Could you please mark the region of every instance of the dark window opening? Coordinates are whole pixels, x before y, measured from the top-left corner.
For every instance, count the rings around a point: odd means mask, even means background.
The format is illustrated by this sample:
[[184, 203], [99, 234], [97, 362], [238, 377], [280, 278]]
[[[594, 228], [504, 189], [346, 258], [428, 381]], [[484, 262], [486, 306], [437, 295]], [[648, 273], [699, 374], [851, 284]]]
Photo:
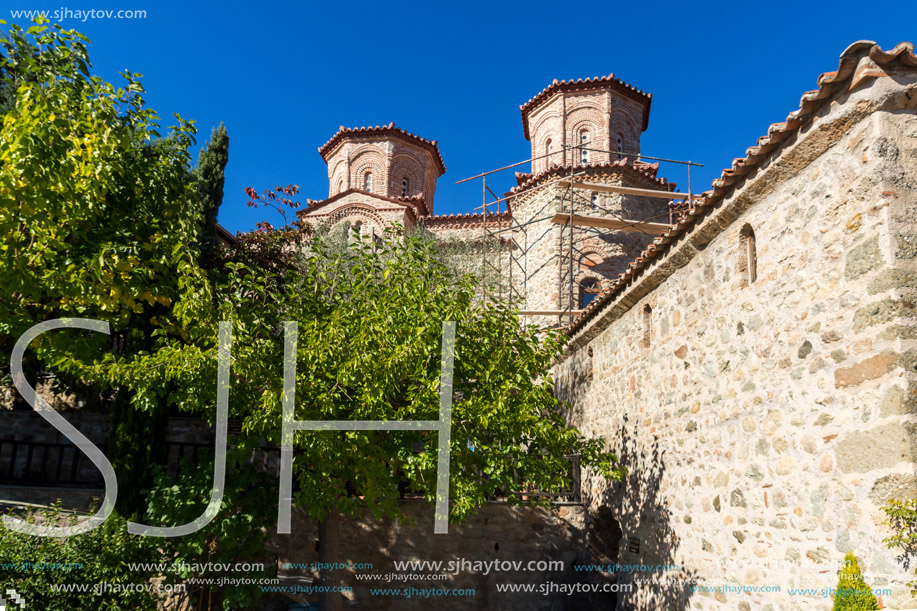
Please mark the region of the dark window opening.
[[747, 287], [755, 282], [757, 277], [756, 241], [754, 232], [750, 225], [747, 224], [741, 229], [740, 234], [743, 244], [743, 252], [746, 274], [745, 278]]
[[598, 280], [589, 278], [582, 281], [580, 285], [580, 307], [585, 308], [588, 306], [597, 298], [601, 291], [601, 286]]
[[649, 347], [651, 343], [652, 308], [648, 304], [643, 307], [643, 344], [645, 347]]

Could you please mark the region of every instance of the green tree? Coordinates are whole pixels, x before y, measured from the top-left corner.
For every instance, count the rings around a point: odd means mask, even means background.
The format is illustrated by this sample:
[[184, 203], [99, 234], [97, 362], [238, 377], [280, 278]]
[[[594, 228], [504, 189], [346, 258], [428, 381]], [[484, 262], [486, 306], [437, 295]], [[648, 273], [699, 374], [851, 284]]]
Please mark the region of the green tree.
[[[123, 587], [140, 583], [151, 575], [129, 569], [128, 563], [160, 562], [165, 559], [149, 540], [127, 533], [126, 522], [118, 516], [112, 516], [102, 527], [91, 532], [63, 539], [30, 536], [0, 527], [0, 560], [3, 564], [0, 579], [1, 590], [14, 589], [26, 600], [26, 609], [41, 609], [49, 611], [65, 611], [96, 608], [117, 611], [156, 611], [158, 598], [154, 592], [135, 588], [119, 591], [102, 589]], [[30, 521], [65, 523], [77, 517], [61, 512], [56, 506], [28, 517]], [[75, 585], [84, 589], [66, 588]]]
[[834, 599], [833, 611], [870, 611], [880, 609], [877, 599], [872, 590], [865, 581], [859, 567], [858, 560], [852, 552], [848, 552], [845, 557], [844, 566], [839, 573], [839, 579]]
[[[299, 321], [295, 417], [300, 420], [436, 420], [439, 416], [440, 346], [443, 320], [457, 321], [450, 483], [450, 520], [458, 521], [472, 513], [498, 490], [520, 490], [524, 483], [545, 492], [560, 491], [568, 484], [569, 454], [580, 454], [583, 464], [609, 477], [619, 476], [601, 439], [586, 439], [563, 423], [548, 370], [565, 343], [562, 334], [520, 326], [517, 312], [504, 304], [477, 301], [475, 277], [457, 274], [443, 263], [431, 242], [389, 231], [381, 242], [362, 241], [354, 232], [342, 247], [332, 234], [317, 233], [308, 240], [299, 231], [263, 229], [227, 253], [227, 281], [216, 289], [220, 314], [212, 318], [206, 341], [185, 357], [181, 346], [137, 361], [117, 374], [142, 391], [182, 378], [179, 385], [198, 385], [197, 378], [213, 380], [212, 364], [196, 372], [193, 365], [213, 363], [216, 319], [234, 322], [232, 406], [240, 406], [246, 438], [238, 443], [254, 449], [259, 438], [280, 444], [283, 347], [282, 322]], [[364, 511], [400, 518], [399, 495], [405, 487], [423, 494], [433, 505], [436, 491], [436, 433], [363, 431], [359, 432], [304, 432], [296, 434], [294, 467], [299, 486], [294, 503], [320, 524], [320, 554], [332, 551], [339, 516], [359, 516]], [[284, 253], [265, 268], [251, 263], [263, 251]], [[526, 502], [546, 504], [546, 498], [531, 496]], [[510, 496], [510, 502], [523, 503], [521, 496]], [[338, 602], [324, 600], [327, 609]]]
[[212, 131], [210, 139], [206, 146], [201, 149], [194, 173], [201, 194], [203, 223], [200, 238], [207, 258], [213, 258], [219, 245], [216, 229], [218, 212], [223, 200], [223, 194], [225, 177], [224, 172], [229, 156], [229, 137], [226, 129], [222, 123]]
[[0, 62], [7, 85], [14, 90], [13, 103], [0, 124], [0, 346], [7, 355], [14, 341], [28, 328], [41, 321], [63, 317], [83, 317], [108, 321], [112, 336], [74, 331], [49, 332], [31, 345], [30, 367], [54, 371], [61, 386], [83, 381], [109, 401], [114, 433], [110, 456], [123, 485], [118, 508], [126, 515], [138, 514], [146, 506], [139, 492], [152, 484], [150, 465], [162, 459], [162, 435], [169, 409], [179, 409], [168, 387], [139, 401], [117, 379], [105, 375], [99, 360], [103, 355], [115, 359], [156, 350], [159, 343], [169, 337], [189, 338], [190, 321], [197, 317], [192, 308], [207, 301], [209, 285], [199, 266], [195, 241], [201, 221], [202, 202], [189, 168], [194, 126], [180, 118], [165, 138], [160, 136], [158, 116], [145, 105], [138, 74], [124, 73], [125, 85], [117, 87], [89, 74], [89, 56], [80, 34], [38, 24], [25, 31], [10, 25]]
[[[227, 479], [219, 514], [201, 530], [186, 536], [156, 540], [156, 545], [170, 565], [164, 576], [166, 583], [185, 584], [183, 597], [197, 609], [203, 598], [215, 603], [221, 603], [224, 609], [251, 609], [262, 594], [256, 580], [274, 576], [274, 565], [264, 557], [268, 531], [262, 525], [270, 523], [276, 515], [276, 508], [265, 499], [277, 497], [277, 480], [250, 463], [251, 452], [230, 451], [228, 462], [231, 474]], [[195, 465], [184, 461], [179, 465], [180, 476], [175, 480], [164, 468], [157, 468], [154, 487], [146, 494], [149, 501], [145, 522], [153, 524], [165, 523], [178, 524], [190, 523], [205, 511], [211, 493], [213, 464], [212, 455]], [[217, 586], [187, 585], [188, 578], [218, 579], [227, 575], [219, 570], [201, 568], [217, 565], [229, 566], [246, 561], [262, 564], [262, 568], [256, 568], [245, 575], [235, 571], [232, 576], [253, 579], [255, 583], [222, 588]]]
[[[885, 539], [884, 543], [890, 548], [896, 548], [900, 550], [904, 558], [913, 558], [917, 553], [917, 497], [904, 501], [890, 500], [883, 509], [887, 516], [885, 524], [892, 529], [893, 535]], [[917, 599], [917, 580], [908, 584], [911, 589], [911, 595]]]

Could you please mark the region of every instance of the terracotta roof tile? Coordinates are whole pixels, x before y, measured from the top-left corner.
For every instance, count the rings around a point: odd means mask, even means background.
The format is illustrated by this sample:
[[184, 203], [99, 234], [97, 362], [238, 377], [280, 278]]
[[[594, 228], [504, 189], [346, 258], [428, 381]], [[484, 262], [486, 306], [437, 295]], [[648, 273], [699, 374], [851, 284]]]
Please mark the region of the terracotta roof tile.
[[[650, 164], [642, 162], [632, 162], [626, 159], [575, 165], [575, 171], [585, 170], [600, 170], [605, 169], [629, 172], [647, 181], [654, 186], [665, 190], [674, 191], [677, 183], [670, 183], [664, 178], [657, 177], [659, 163]], [[555, 177], [560, 178], [569, 173], [571, 169], [569, 165], [555, 165], [536, 174], [516, 173], [517, 186], [511, 189], [506, 195], [514, 195], [532, 187], [541, 182], [547, 177]]]
[[396, 137], [427, 149], [432, 153], [439, 167], [440, 174], [444, 174], [446, 169], [436, 140], [428, 140], [398, 127], [392, 122], [386, 125], [354, 128], [347, 128], [341, 125], [338, 131], [322, 146], [318, 150], [323, 159], [327, 160], [327, 155], [344, 139], [349, 136], [355, 136]]
[[[795, 134], [798, 129], [813, 119], [816, 112], [834, 95], [855, 88], [861, 80], [853, 81], [858, 63], [867, 56], [881, 68], [885, 66], [917, 69], [917, 56], [912, 43], [902, 42], [889, 51], [884, 51], [873, 41], [858, 41], [847, 48], [841, 55], [838, 70], [822, 74], [817, 80], [818, 89], [804, 93], [800, 102], [800, 108], [790, 113], [785, 121], [772, 124], [765, 135], [758, 139], [757, 145], [747, 149], [746, 157], [735, 159], [731, 167], [724, 170], [720, 178], [713, 180], [713, 189], [704, 193], [702, 198], [681, 216], [681, 221], [657, 238], [618, 278], [614, 283], [599, 294], [567, 328], [567, 334], [573, 335], [624, 291], [630, 281], [642, 275], [650, 265], [665, 256], [668, 251], [667, 246], [685, 236], [723, 200], [731, 187], [755, 171], [759, 165], [778, 149], [780, 144]], [[865, 71], [862, 78], [878, 77], [880, 73]]]
[[361, 194], [371, 198], [404, 205], [412, 209], [418, 215], [428, 215], [428, 211], [423, 194], [418, 194], [413, 196], [393, 198], [355, 188], [350, 188], [335, 195], [322, 200], [307, 200], [307, 206], [303, 209], [297, 211], [297, 217], [302, 218], [350, 194]]
[[[418, 220], [426, 226], [430, 227], [449, 228], [463, 228], [483, 225], [483, 215], [479, 214], [469, 214], [458, 214], [436, 215], [422, 217]], [[487, 214], [488, 224], [493, 223], [501, 225], [510, 225], [512, 218], [512, 214], [508, 212], [503, 212], [499, 214]]]
[[614, 77], [614, 73], [606, 76], [564, 81], [560, 81], [556, 79], [548, 86], [527, 102], [520, 106], [525, 138], [530, 139], [526, 118], [528, 114], [552, 97], [555, 93], [563, 91], [581, 91], [599, 88], [612, 87], [617, 91], [644, 105], [644, 119], [642, 129], [646, 131], [648, 124], [650, 107], [652, 98], [652, 94], [644, 92]]

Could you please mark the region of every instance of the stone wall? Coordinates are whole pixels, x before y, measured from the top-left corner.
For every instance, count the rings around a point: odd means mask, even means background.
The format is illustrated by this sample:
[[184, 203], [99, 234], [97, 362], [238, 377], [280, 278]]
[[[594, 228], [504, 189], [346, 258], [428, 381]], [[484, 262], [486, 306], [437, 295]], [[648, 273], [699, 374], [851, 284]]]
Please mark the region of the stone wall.
[[[830, 597], [791, 595], [788, 589], [836, 587], [838, 567], [847, 551], [857, 553], [870, 586], [892, 590], [880, 598], [886, 609], [916, 607], [904, 584], [910, 577], [881, 540], [889, 534], [880, 507], [887, 499], [917, 496], [917, 370], [915, 294], [917, 287], [917, 88], [911, 76], [876, 79], [829, 105], [761, 169], [727, 196], [719, 209], [574, 334], [568, 354], [555, 370], [560, 396], [571, 403], [567, 418], [589, 435], [604, 435], [630, 473], [621, 485], [586, 476], [590, 512], [609, 507], [622, 527], [621, 562], [678, 563], [681, 572], [667, 577], [699, 579], [700, 585], [781, 589], [774, 592], [695, 592], [677, 583], [638, 584], [621, 608], [648, 609], [830, 609]], [[749, 284], [746, 240], [750, 228], [755, 234], [757, 279]]]
[[[578, 505], [559, 506], [551, 510], [510, 506], [504, 503], [489, 503], [460, 525], [450, 525], [447, 535], [433, 535], [433, 508], [425, 502], [407, 500], [400, 505], [407, 519], [405, 523], [376, 519], [369, 515], [360, 520], [342, 520], [336, 563], [371, 563], [372, 569], [346, 569], [333, 571], [336, 585], [352, 587], [345, 609], [400, 610], [425, 610], [441, 606], [452, 610], [499, 609], [503, 611], [560, 611], [608, 607], [608, 599], [585, 599], [560, 593], [498, 593], [496, 584], [580, 583], [595, 576], [573, 570], [573, 563], [588, 561], [584, 553], [587, 537], [583, 508]], [[311, 564], [318, 561], [316, 529], [300, 510], [293, 509], [292, 536], [273, 537], [270, 548], [281, 563]], [[457, 562], [456, 567], [469, 566], [463, 562], [513, 561], [525, 568], [529, 562], [561, 561], [562, 570], [492, 570], [487, 573], [466, 568], [454, 571], [396, 570], [395, 561]], [[474, 594], [448, 597], [405, 597], [370, 593], [370, 588], [411, 588], [445, 588], [475, 589]], [[313, 570], [285, 570], [281, 572], [288, 581], [290, 576], [319, 577]], [[445, 573], [446, 578], [401, 579], [404, 575]], [[374, 577], [370, 579], [356, 579], [357, 573]]]

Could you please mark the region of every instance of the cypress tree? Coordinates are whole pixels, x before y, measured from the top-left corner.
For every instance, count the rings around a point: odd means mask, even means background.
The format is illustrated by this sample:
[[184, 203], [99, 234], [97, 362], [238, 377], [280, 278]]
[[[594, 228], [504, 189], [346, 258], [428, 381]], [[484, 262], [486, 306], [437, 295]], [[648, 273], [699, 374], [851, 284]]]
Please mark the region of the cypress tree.
[[203, 226], [199, 238], [205, 253], [214, 251], [218, 243], [216, 229], [218, 212], [223, 199], [224, 182], [225, 178], [224, 173], [225, 167], [228, 161], [229, 137], [226, 129], [222, 122], [213, 130], [209, 141], [206, 146], [201, 149], [198, 159], [198, 164], [194, 171], [194, 177], [198, 185], [202, 200]]

